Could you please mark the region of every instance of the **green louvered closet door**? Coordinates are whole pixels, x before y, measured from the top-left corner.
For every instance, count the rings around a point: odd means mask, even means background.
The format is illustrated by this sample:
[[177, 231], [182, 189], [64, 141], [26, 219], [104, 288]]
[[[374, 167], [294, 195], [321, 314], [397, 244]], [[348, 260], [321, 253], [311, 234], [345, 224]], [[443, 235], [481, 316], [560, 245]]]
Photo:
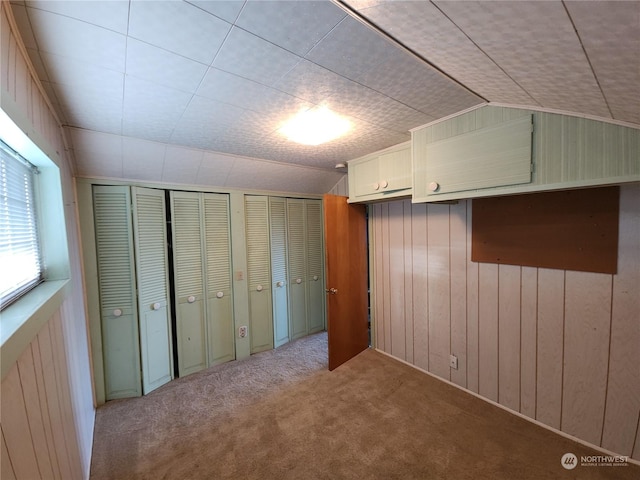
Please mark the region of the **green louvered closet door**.
[[280, 197], [269, 197], [270, 252], [271, 256], [271, 279], [273, 314], [274, 346], [279, 347], [289, 341], [288, 301], [287, 288], [288, 281], [287, 270], [287, 244], [286, 227], [287, 223], [285, 199]]
[[146, 394], [170, 381], [173, 375], [168, 277], [168, 266], [165, 209], [165, 194], [163, 190], [132, 187], [134, 231], [138, 293], [138, 305], [143, 394]]
[[293, 340], [308, 335], [308, 328], [306, 314], [306, 244], [304, 199], [286, 199], [287, 215], [288, 264], [289, 270], [289, 325], [290, 339]]
[[133, 236], [133, 229], [131, 215], [131, 200], [129, 187], [113, 186], [93, 186], [93, 196], [101, 319], [102, 347], [103, 351], [106, 400], [138, 396], [142, 394], [141, 385], [139, 339], [136, 297]]
[[209, 366], [229, 361], [235, 359], [235, 346], [232, 280], [230, 223], [229, 195], [225, 194], [203, 194], [204, 208], [204, 237], [206, 276], [205, 291], [207, 299], [206, 311], [208, 343], [208, 362]]
[[269, 209], [268, 196], [245, 196], [245, 217], [247, 260], [247, 275], [249, 294], [249, 334], [252, 354], [272, 349], [274, 344], [272, 313], [269, 226]]
[[325, 304], [324, 255], [323, 232], [322, 201], [318, 200], [304, 200], [305, 211], [306, 243], [307, 250], [306, 259], [306, 274], [307, 296], [306, 300], [308, 332], [310, 334], [325, 330]]
[[204, 253], [202, 229], [203, 217], [202, 193], [170, 191], [172, 223], [172, 237], [175, 293], [178, 370], [181, 377], [198, 371], [207, 367], [206, 300], [204, 288]]

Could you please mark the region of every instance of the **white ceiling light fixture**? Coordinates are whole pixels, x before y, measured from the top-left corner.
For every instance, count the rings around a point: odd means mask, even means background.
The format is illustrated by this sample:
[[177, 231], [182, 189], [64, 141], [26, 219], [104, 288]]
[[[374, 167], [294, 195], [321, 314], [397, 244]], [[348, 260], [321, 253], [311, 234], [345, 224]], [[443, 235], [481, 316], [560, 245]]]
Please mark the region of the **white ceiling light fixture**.
[[300, 144], [313, 146], [323, 144], [342, 136], [350, 130], [352, 126], [350, 121], [327, 108], [324, 106], [314, 108], [301, 112], [286, 122], [278, 131], [284, 135], [290, 140]]

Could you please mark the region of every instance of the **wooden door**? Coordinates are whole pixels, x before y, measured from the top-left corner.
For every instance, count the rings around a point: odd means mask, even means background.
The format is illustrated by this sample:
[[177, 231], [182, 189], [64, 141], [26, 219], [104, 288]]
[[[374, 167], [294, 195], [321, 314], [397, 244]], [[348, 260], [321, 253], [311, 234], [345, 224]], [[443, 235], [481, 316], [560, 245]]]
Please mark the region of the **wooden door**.
[[368, 310], [366, 217], [364, 205], [347, 203], [347, 197], [323, 195], [325, 227], [327, 304], [329, 355], [329, 370], [333, 370], [359, 353], [368, 348]]

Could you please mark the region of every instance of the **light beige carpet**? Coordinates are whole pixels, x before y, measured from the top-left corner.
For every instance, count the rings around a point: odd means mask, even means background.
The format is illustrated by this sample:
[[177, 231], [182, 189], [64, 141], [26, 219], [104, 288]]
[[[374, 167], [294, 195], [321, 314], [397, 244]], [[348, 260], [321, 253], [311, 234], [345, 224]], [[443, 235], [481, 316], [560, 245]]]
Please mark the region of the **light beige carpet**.
[[596, 467], [579, 466], [567, 471], [559, 463], [563, 454], [598, 455], [594, 451], [539, 427], [370, 349], [330, 373], [326, 368], [326, 332], [307, 337], [241, 361], [227, 363], [172, 382], [142, 398], [109, 402], [97, 411], [91, 479], [477, 479], [640, 479], [640, 466]]

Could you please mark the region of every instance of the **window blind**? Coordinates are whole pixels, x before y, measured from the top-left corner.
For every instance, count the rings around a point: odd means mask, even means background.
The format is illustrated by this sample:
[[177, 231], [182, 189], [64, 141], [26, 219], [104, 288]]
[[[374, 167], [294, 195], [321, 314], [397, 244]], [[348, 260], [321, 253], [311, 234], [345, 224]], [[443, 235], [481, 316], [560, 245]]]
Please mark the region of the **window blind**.
[[0, 309], [4, 308], [43, 280], [40, 248], [38, 239], [34, 182], [34, 176], [37, 172], [37, 168], [0, 140]]

